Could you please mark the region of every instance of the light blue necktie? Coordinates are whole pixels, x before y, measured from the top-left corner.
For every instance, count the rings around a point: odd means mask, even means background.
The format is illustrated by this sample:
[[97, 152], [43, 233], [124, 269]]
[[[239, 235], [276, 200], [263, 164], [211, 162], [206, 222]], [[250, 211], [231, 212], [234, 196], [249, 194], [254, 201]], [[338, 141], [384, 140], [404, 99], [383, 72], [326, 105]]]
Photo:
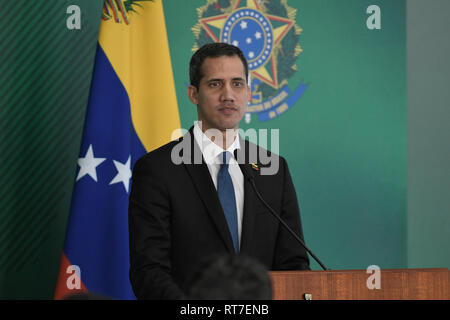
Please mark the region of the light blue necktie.
[[218, 179], [217, 188], [218, 194], [227, 222], [229, 230], [231, 234], [235, 250], [235, 252], [239, 252], [238, 224], [237, 226], [237, 214], [236, 201], [234, 189], [231, 177], [228, 170], [229, 166], [229, 160], [232, 155], [230, 152], [222, 152], [222, 159], [223, 159], [221, 168], [218, 174]]

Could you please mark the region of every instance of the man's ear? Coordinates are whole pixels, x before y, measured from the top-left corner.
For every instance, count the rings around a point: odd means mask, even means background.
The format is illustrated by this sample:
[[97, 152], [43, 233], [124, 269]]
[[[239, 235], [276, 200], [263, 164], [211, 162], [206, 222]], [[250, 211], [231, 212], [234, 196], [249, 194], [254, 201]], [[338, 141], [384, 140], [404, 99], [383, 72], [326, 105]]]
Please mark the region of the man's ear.
[[197, 105], [198, 103], [198, 90], [195, 86], [191, 85], [189, 85], [189, 87], [187, 89], [187, 94], [189, 99], [193, 104]]

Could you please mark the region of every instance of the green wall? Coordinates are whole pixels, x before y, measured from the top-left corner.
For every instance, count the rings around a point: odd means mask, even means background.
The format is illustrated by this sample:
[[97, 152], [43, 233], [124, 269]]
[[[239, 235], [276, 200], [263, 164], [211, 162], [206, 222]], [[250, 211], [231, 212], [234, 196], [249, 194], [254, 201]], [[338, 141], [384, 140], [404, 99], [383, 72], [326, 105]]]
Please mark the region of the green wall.
[[[61, 257], [72, 190], [74, 183], [84, 118], [88, 97], [99, 26], [102, 1], [83, 0], [69, 1], [54, 0], [34, 2], [21, 0], [17, 1], [1, 1], [0, 20], [0, 158], [1, 189], [0, 193], [0, 298], [52, 298]], [[66, 26], [66, 20], [70, 15], [65, 12], [70, 5], [78, 5], [81, 10], [81, 30], [69, 30]]]

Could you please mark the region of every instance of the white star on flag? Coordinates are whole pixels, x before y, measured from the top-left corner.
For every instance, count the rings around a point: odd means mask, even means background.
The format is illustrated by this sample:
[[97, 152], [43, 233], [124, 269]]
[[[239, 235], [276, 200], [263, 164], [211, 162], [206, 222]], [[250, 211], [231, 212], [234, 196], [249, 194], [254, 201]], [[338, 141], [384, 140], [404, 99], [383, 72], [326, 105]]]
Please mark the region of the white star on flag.
[[246, 21], [242, 21], [240, 24], [241, 29], [243, 30], [247, 28], [247, 22]]
[[260, 37], [262, 36], [260, 32], [256, 32], [255, 34], [255, 38], [258, 39], [262, 38]]
[[249, 45], [252, 41], [251, 38], [246, 38], [246, 41]]
[[254, 57], [254, 52], [250, 51], [248, 55], [251, 59], [252, 58]]
[[132, 172], [130, 168], [131, 158], [131, 154], [125, 164], [123, 164], [115, 160], [113, 160], [115, 166], [118, 172], [116, 176], [114, 178], [109, 184], [110, 185], [122, 182], [125, 188], [127, 193], [128, 193], [130, 179], [132, 175]]
[[240, 43], [236, 40], [235, 39], [232, 43], [233, 45], [237, 47], [239, 44]]
[[78, 160], [78, 164], [80, 168], [76, 181], [77, 181], [83, 177], [83, 176], [87, 175], [91, 176], [94, 180], [94, 181], [98, 182], [97, 179], [96, 167], [106, 160], [106, 158], [95, 158], [94, 156], [92, 144], [91, 144], [88, 149], [84, 158], [79, 158]]

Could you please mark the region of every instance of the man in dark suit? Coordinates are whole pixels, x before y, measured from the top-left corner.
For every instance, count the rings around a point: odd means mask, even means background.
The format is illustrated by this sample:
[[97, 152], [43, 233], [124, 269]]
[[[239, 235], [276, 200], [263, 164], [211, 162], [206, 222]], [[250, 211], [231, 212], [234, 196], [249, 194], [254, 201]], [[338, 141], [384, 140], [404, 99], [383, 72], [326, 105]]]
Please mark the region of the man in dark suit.
[[[236, 46], [216, 43], [203, 46], [193, 56], [190, 63], [190, 78], [191, 84], [188, 88], [189, 99], [197, 106], [199, 120], [183, 137], [145, 155], [134, 165], [129, 210], [130, 252], [130, 280], [137, 299], [183, 299], [191, 276], [203, 260], [217, 253], [245, 254], [257, 260], [270, 270], [310, 269], [307, 253], [270, 213], [257, 197], [248, 179], [251, 175], [263, 198], [275, 211], [299, 236], [303, 237], [297, 198], [285, 159], [240, 138], [237, 127], [245, 112], [251, 93], [248, 83], [248, 68], [244, 55]], [[276, 163], [274, 172], [264, 174], [264, 170]]]

